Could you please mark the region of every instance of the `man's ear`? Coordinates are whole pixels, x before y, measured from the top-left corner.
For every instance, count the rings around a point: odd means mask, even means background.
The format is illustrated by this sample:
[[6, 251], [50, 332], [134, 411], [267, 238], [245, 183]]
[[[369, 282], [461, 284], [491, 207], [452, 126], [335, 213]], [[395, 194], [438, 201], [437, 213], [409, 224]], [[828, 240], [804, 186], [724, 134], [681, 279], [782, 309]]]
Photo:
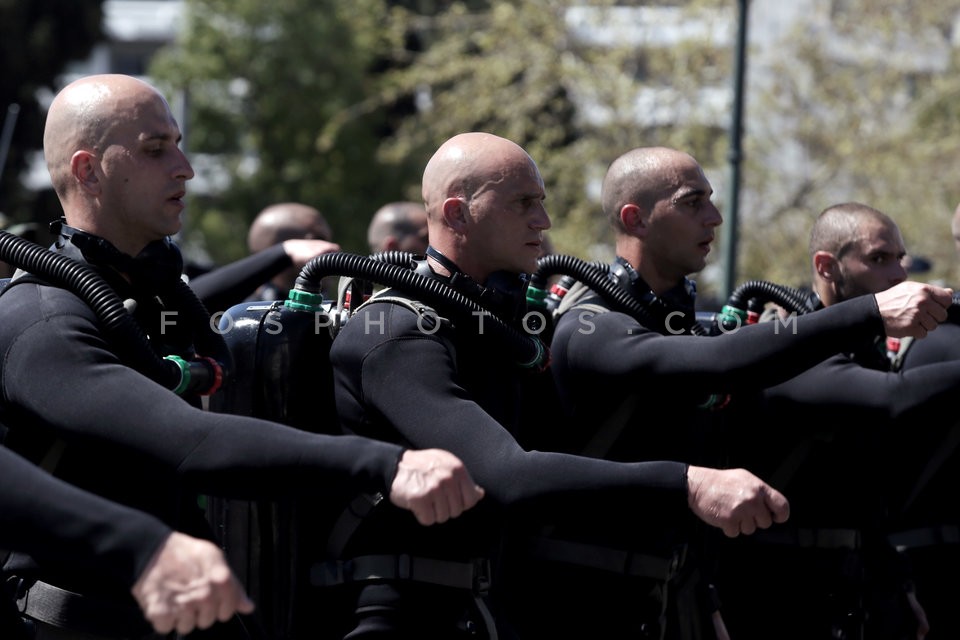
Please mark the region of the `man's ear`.
[[816, 273], [821, 279], [831, 282], [835, 281], [837, 276], [838, 262], [836, 258], [832, 253], [825, 251], [816, 251], [813, 257], [813, 266]]
[[446, 225], [455, 231], [462, 233], [466, 226], [469, 212], [467, 205], [463, 198], [457, 197], [451, 197], [443, 201], [441, 208], [441, 214]]
[[629, 203], [622, 206], [620, 210], [620, 219], [624, 228], [629, 235], [638, 236], [645, 235], [647, 227], [645, 214], [637, 204]]
[[80, 187], [86, 191], [93, 194], [98, 194], [100, 190], [99, 178], [96, 171], [96, 163], [98, 159], [94, 154], [84, 150], [80, 150], [75, 152], [71, 158], [71, 172]]

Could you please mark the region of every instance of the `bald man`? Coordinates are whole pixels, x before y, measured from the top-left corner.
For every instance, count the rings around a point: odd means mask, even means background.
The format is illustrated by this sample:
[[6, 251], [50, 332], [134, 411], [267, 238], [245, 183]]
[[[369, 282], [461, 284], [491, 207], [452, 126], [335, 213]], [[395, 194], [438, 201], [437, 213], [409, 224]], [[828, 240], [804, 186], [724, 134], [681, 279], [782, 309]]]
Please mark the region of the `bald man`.
[[[888, 355], [909, 345], [936, 344], [946, 335], [957, 341], [949, 322], [920, 340], [893, 342], [877, 331], [788, 381], [763, 390], [757, 414], [791, 416], [790, 427], [771, 432], [765, 420], [738, 430], [743, 436], [733, 448], [733, 459], [770, 478], [797, 506], [796, 525], [808, 531], [832, 531], [835, 539], [813, 544], [792, 538], [765, 543], [759, 538], [740, 544], [730, 556], [731, 597], [723, 598], [733, 627], [748, 629], [734, 637], [761, 638], [772, 623], [791, 620], [777, 637], [811, 637], [818, 635], [882, 638], [922, 637], [932, 627], [956, 635], [952, 617], [936, 606], [937, 621], [927, 619], [926, 604], [935, 602], [942, 589], [927, 586], [930, 574], [909, 581], [895, 549], [915, 544], [918, 536], [902, 536], [901, 504], [916, 484], [920, 469], [932, 458], [928, 438], [948, 427], [935, 418], [951, 408], [960, 379], [960, 360], [904, 368]], [[829, 308], [850, 300], [895, 288], [909, 276], [902, 262], [908, 251], [899, 228], [890, 216], [862, 202], [846, 202], [828, 206], [817, 216], [808, 238], [812, 281], [808, 310]], [[940, 514], [957, 518], [952, 498], [935, 501]], [[912, 434], [917, 423], [925, 426], [921, 437]], [[863, 571], [850, 573], [852, 563]], [[837, 606], [821, 607], [830, 599]]]
[[[375, 631], [410, 638], [494, 638], [511, 624], [499, 615], [499, 554], [504, 527], [518, 517], [549, 523], [563, 516], [588, 519], [599, 530], [612, 525], [625, 511], [644, 522], [695, 516], [734, 535], [786, 519], [789, 508], [784, 497], [744, 470], [718, 470], [672, 462], [616, 463], [584, 457], [524, 450], [513, 437], [519, 422], [521, 383], [525, 376], [536, 375], [500, 337], [465, 320], [425, 329], [416, 304], [398, 304], [396, 299], [416, 300], [417, 292], [392, 289], [361, 307], [333, 342], [330, 359], [334, 366], [337, 410], [345, 431], [421, 446], [445, 446], [464, 459], [488, 491], [484, 510], [466, 514], [458, 525], [424, 535], [396, 512], [383, 512], [378, 520], [360, 525], [344, 552], [327, 563], [328, 589], [322, 602], [341, 596], [344, 609], [356, 612], [335, 625], [336, 636], [364, 637]], [[524, 149], [511, 141], [482, 131], [456, 135], [441, 145], [424, 168], [421, 188], [427, 212], [430, 244], [416, 271], [456, 289], [505, 324], [520, 330], [525, 276], [535, 270], [550, 219], [544, 206], [545, 187], [537, 165]], [[362, 572], [355, 568], [369, 558], [378, 559]], [[522, 609], [531, 594], [521, 594], [516, 605]], [[399, 393], [389, 381], [404, 381]], [[375, 569], [406, 566], [406, 571]]]
[[[180, 229], [187, 183], [195, 172], [178, 145], [181, 133], [166, 100], [153, 86], [124, 74], [82, 77], [61, 90], [48, 109], [43, 152], [65, 216], [54, 251], [86, 263], [103, 277], [109, 293], [123, 301], [146, 338], [138, 342], [105, 332], [101, 319], [71, 288], [56, 287], [28, 274], [11, 282], [0, 297], [0, 408], [7, 446], [35, 462], [54, 468], [58, 477], [78, 487], [151, 514], [170, 527], [200, 537], [212, 536], [197, 499], [199, 493], [239, 499], [298, 498], [320, 509], [344, 492], [379, 492], [421, 526], [445, 521], [474, 506], [483, 495], [459, 459], [444, 451], [419, 451], [358, 437], [322, 436], [257, 419], [202, 411], [198, 393], [214, 393], [215, 388], [192, 389], [185, 373], [177, 381], [167, 379], [143, 363], [167, 354], [188, 362], [204, 356], [202, 345], [210, 345], [210, 318], [194, 303], [180, 277], [179, 251], [168, 237]], [[101, 573], [39, 563], [30, 556], [14, 552], [3, 565], [3, 577], [21, 586], [19, 596], [36, 605], [26, 613], [38, 629], [38, 638], [148, 637], [150, 631], [131, 594]], [[244, 637], [241, 623], [216, 623], [223, 637]]]
[[[679, 149], [644, 147], [626, 151], [611, 162], [601, 187], [601, 214], [612, 230], [617, 256], [608, 268], [621, 293], [647, 312], [640, 318], [624, 312], [603, 295], [580, 282], [565, 296], [551, 345], [553, 374], [561, 401], [572, 416], [567, 425], [531, 424], [529, 447], [545, 447], [562, 435], [559, 449], [617, 460], [677, 459], [696, 464], [719, 466], [729, 464], [726, 434], [733, 410], [764, 387], [787, 379], [876, 332], [923, 335], [945, 317], [950, 291], [911, 282], [877, 295], [836, 305], [823, 314], [799, 316], [795, 332], [770, 325], [752, 325], [715, 337], [699, 334], [695, 316], [696, 288], [691, 276], [704, 268], [723, 217], [712, 201], [713, 188], [698, 160]], [[535, 595], [516, 613], [529, 632], [538, 628], [547, 636], [566, 632], [584, 637], [668, 636], [722, 638], [727, 631], [714, 592], [724, 601], [723, 586], [712, 583], [717, 535], [696, 523], [664, 519], [655, 522], [631, 521], [605, 530], [575, 519], [534, 539], [523, 578], [513, 585], [518, 593]], [[616, 560], [627, 556], [649, 559], [633, 569]], [[650, 420], [653, 410], [670, 417], [667, 422]]]
[[248, 248], [252, 254], [258, 254], [278, 245], [282, 246], [284, 254], [289, 258], [290, 266], [270, 279], [269, 283], [258, 288], [252, 298], [259, 300], [269, 300], [284, 299], [294, 284], [299, 272], [307, 262], [318, 255], [340, 251], [340, 246], [332, 242], [333, 233], [330, 226], [319, 210], [308, 205], [294, 202], [284, 202], [268, 206], [259, 213], [249, 229], [247, 240]]
[[427, 213], [421, 203], [402, 201], [388, 203], [379, 208], [375, 213], [369, 225], [367, 238], [371, 254], [386, 251], [394, 251], [409, 252], [421, 255], [425, 252], [428, 245]]
[[[954, 418], [943, 419], [944, 413], [933, 403], [925, 414], [905, 425], [905, 436], [897, 442], [894, 450], [901, 462], [901, 476], [912, 478], [900, 495], [901, 501], [893, 511], [900, 528], [890, 536], [910, 557], [917, 595], [926, 610], [931, 628], [929, 639], [960, 637], [960, 619], [956, 614], [956, 603], [960, 595], [960, 584], [948, 577], [960, 571], [960, 512], [954, 494], [960, 480], [960, 426]], [[947, 322], [927, 338], [902, 345], [899, 353], [901, 369], [907, 375], [917, 370], [924, 371], [930, 364], [960, 362], [960, 313], [954, 304]], [[951, 230], [957, 253], [960, 258], [960, 204], [951, 218]], [[925, 426], [922, 434], [909, 428], [918, 424]]]
[[251, 255], [191, 279], [191, 286], [210, 311], [222, 311], [244, 301], [262, 301], [285, 300], [301, 269], [316, 256], [340, 251], [340, 246], [332, 241], [332, 230], [322, 213], [312, 206], [295, 202], [283, 202], [267, 206], [257, 215], [248, 232], [247, 245]]

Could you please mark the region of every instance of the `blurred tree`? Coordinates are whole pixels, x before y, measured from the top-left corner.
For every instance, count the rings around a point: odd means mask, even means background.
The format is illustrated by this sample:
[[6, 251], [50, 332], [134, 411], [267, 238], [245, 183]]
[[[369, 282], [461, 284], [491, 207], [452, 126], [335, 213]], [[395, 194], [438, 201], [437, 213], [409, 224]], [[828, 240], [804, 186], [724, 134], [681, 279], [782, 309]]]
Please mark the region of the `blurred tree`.
[[[280, 199], [302, 200], [321, 207], [345, 248], [362, 251], [362, 233], [371, 212], [386, 199], [418, 199], [420, 172], [430, 154], [447, 137], [466, 130], [484, 130], [513, 139], [529, 150], [546, 179], [556, 250], [598, 260], [611, 257], [611, 234], [598, 210], [598, 184], [610, 160], [633, 146], [668, 145], [692, 152], [705, 168], [721, 208], [725, 202], [735, 8], [729, 0], [650, 2], [547, 0], [509, 1], [377, 0], [188, 0], [189, 19], [181, 41], [151, 71], [188, 99], [187, 144], [202, 174], [207, 154], [225, 154], [231, 188], [195, 196], [187, 222], [220, 261], [241, 254], [244, 227], [261, 206]], [[799, 285], [807, 281], [806, 239], [813, 216], [832, 202], [859, 199], [890, 213], [901, 224], [910, 250], [934, 259], [936, 277], [950, 277], [949, 215], [960, 196], [949, 175], [951, 150], [957, 146], [957, 53], [949, 43], [960, 0], [798, 2], [790, 20], [780, 20], [784, 5], [754, 0], [750, 15], [767, 13], [748, 54], [737, 281], [759, 278]], [[707, 294], [720, 280], [712, 262], [699, 279]]]
[[[611, 160], [633, 146], [663, 144], [688, 149], [708, 163], [722, 152], [723, 128], [714, 124], [675, 126], [648, 116], [645, 110], [669, 113], [698, 102], [704, 76], [725, 77], [729, 63], [693, 35], [671, 48], [646, 46], [635, 37], [602, 39], [602, 34], [621, 29], [637, 16], [637, 7], [615, 6], [629, 3], [598, 0], [587, 4], [565, 0], [532, 0], [522, 3], [494, 0], [483, 10], [473, 11], [458, 2], [433, 17], [398, 11], [394, 14], [426, 44], [412, 64], [389, 75], [384, 82], [399, 92], [416, 94], [419, 110], [400, 125], [395, 135], [381, 146], [381, 157], [388, 162], [419, 156], [421, 165], [444, 139], [461, 131], [482, 130], [509, 138], [524, 146], [538, 163], [547, 185], [547, 205], [555, 225], [550, 233], [557, 251], [593, 258], [612, 258], [612, 235], [598, 208], [598, 184]], [[683, 8], [668, 7], [680, 17], [701, 8], [699, 1]], [[669, 92], [642, 94], [648, 86], [672, 88]]]
[[751, 61], [752, 86], [747, 111], [745, 198], [740, 254], [740, 280], [760, 278], [797, 285], [809, 285], [810, 275], [807, 241], [813, 218], [827, 206], [844, 201], [861, 201], [884, 211], [898, 221], [910, 253], [932, 258], [934, 270], [918, 278], [958, 281], [949, 219], [960, 196], [960, 187], [955, 176], [956, 149], [960, 143], [958, 52], [950, 40], [960, 11], [958, 0], [932, 0], [922, 3], [905, 3], [888, 0], [845, 0], [808, 16]]
[[[192, 196], [187, 235], [194, 241], [203, 240], [218, 262], [242, 254], [242, 230], [259, 208], [278, 199], [302, 200], [319, 207], [332, 222], [337, 239], [348, 249], [361, 250], [364, 229], [372, 210], [389, 199], [419, 199], [419, 177], [430, 154], [445, 138], [466, 130], [485, 130], [518, 141], [538, 161], [548, 184], [548, 203], [556, 222], [552, 236], [559, 251], [608, 255], [610, 235], [599, 214], [594, 191], [609, 161], [632, 145], [659, 143], [695, 149], [702, 157], [720, 157], [723, 127], [715, 125], [680, 127], [637, 123], [637, 92], [647, 81], [674, 86], [671, 96], [651, 106], [661, 111], [698, 100], [700, 67], [723, 78], [720, 52], [688, 43], [673, 50], [646, 51], [632, 43], [597, 45], [571, 37], [567, 9], [576, 3], [566, 0], [441, 2], [417, 1], [284, 0], [267, 4], [249, 0], [188, 0], [188, 20], [179, 43], [154, 60], [151, 73], [167, 90], [187, 96], [186, 144], [202, 174], [205, 154], [222, 154], [231, 186], [227, 191]], [[620, 18], [590, 14], [598, 27]], [[595, 9], [614, 6], [613, 0], [592, 2]], [[585, 109], [602, 112], [599, 118], [584, 116]]]
[[[186, 242], [201, 243], [217, 263], [244, 255], [246, 227], [262, 206], [279, 201], [302, 201], [321, 210], [332, 226], [336, 240], [347, 250], [363, 251], [368, 218], [384, 202], [400, 197], [405, 181], [416, 181], [420, 177], [406, 174], [404, 168], [379, 165], [374, 154], [380, 138], [390, 133], [395, 110], [407, 108], [396, 99], [388, 103], [376, 100], [378, 74], [388, 63], [384, 57], [390, 50], [406, 50], [403, 32], [382, 23], [387, 7], [381, 0], [277, 0], [266, 4], [257, 0], [187, 0], [185, 27], [176, 45], [158, 54], [149, 72], [169, 94], [185, 97], [185, 143], [200, 177], [195, 183], [185, 231]], [[222, 191], [220, 170], [227, 172], [229, 188]], [[204, 160], [215, 155], [219, 158], [214, 166]]]
[[4, 122], [12, 104], [20, 110], [16, 115], [11, 141], [0, 181], [0, 210], [14, 221], [23, 222], [27, 221], [48, 222], [55, 216], [49, 213], [57, 205], [43, 194], [25, 190], [19, 179], [31, 153], [42, 151], [42, 134], [46, 107], [39, 104], [37, 98], [44, 91], [52, 92], [55, 88], [54, 81], [70, 61], [83, 59], [103, 36], [101, 28], [102, 0], [79, 2], [72, 0], [0, 0], [0, 58], [3, 62], [3, 72], [0, 76], [0, 122]]

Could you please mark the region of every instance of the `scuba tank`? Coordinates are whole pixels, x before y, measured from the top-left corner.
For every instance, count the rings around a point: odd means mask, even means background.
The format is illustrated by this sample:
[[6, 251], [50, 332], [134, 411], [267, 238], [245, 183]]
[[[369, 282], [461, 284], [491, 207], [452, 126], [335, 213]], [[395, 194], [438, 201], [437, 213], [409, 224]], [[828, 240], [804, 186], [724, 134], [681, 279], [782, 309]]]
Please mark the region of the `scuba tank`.
[[[210, 410], [262, 418], [311, 432], [341, 434], [335, 410], [333, 373], [328, 359], [333, 340], [359, 306], [371, 296], [375, 285], [398, 289], [435, 309], [440, 316], [465, 327], [477, 327], [476, 314], [484, 314], [483, 335], [505, 347], [518, 366], [536, 371], [546, 366], [549, 354], [541, 339], [512, 327], [447, 283], [416, 272], [418, 255], [404, 252], [387, 252], [366, 256], [341, 252], [317, 256], [304, 266], [286, 300], [240, 303], [225, 311], [218, 324], [234, 363], [220, 392], [210, 398]], [[255, 601], [269, 636], [278, 638], [309, 623], [312, 575], [321, 561], [346, 539], [383, 496], [337, 494], [319, 510], [292, 500], [239, 501], [212, 499], [209, 514], [224, 541], [224, 551]], [[322, 285], [331, 276], [341, 276], [337, 292], [323, 292]]]

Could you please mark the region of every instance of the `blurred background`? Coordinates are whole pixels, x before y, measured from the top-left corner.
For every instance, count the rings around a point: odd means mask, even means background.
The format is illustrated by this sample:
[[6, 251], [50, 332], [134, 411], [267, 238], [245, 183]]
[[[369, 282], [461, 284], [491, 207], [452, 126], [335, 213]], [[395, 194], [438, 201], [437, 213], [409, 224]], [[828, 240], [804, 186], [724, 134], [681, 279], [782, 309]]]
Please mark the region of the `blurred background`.
[[687, 150], [703, 164], [727, 223], [697, 284], [705, 296], [725, 297], [730, 284], [758, 278], [796, 286], [808, 284], [807, 236], [813, 219], [825, 206], [855, 199], [885, 211], [899, 223], [921, 279], [960, 285], [960, 269], [950, 233], [950, 218], [960, 198], [960, 0], [684, 0], [641, 2], [550, 0], [501, 1], [381, 0], [0, 0], [0, 43], [4, 73], [0, 75], [0, 227], [29, 229], [42, 245], [47, 223], [61, 215], [40, 153], [45, 109], [57, 89], [82, 74], [116, 72], [143, 76], [167, 94], [184, 134], [183, 146], [195, 167], [180, 243], [191, 262], [209, 267], [246, 255], [246, 227], [261, 208], [276, 201], [301, 201], [322, 210], [343, 249], [366, 254], [365, 233], [371, 214], [389, 200], [419, 200], [419, 180], [426, 161], [440, 142], [460, 131], [485, 130], [512, 139], [530, 151], [546, 180], [554, 250], [591, 260], [612, 258], [611, 233], [599, 212], [599, 182], [612, 159], [634, 146], [665, 145]]

